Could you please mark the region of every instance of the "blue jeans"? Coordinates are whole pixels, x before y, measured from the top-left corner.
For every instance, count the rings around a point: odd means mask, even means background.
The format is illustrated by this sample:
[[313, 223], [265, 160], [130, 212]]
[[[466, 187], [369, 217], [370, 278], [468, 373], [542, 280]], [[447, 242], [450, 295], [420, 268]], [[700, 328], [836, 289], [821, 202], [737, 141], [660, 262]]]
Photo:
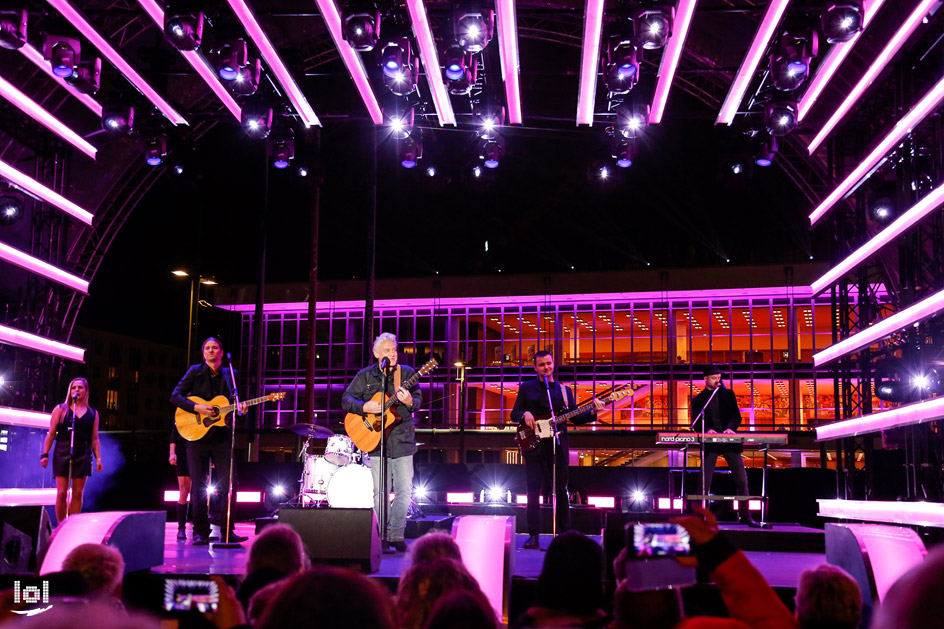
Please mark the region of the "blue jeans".
[[[413, 470], [413, 455], [386, 460], [387, 492], [393, 491], [395, 495], [393, 502], [387, 507], [387, 521], [386, 534], [381, 537], [387, 541], [403, 541], [405, 534], [405, 520], [412, 496]], [[371, 468], [374, 490], [374, 507], [379, 522], [382, 517], [380, 509], [380, 457], [371, 458]]]

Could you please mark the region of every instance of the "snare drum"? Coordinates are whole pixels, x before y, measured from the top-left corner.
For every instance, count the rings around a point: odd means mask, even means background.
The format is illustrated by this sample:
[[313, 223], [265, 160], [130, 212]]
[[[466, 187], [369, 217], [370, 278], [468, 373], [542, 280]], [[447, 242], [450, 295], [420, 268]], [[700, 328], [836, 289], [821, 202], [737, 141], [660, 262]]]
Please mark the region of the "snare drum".
[[373, 508], [373, 482], [370, 468], [355, 464], [351, 464], [338, 469], [330, 480], [327, 492], [327, 499], [330, 507], [339, 508]]
[[305, 466], [305, 485], [302, 491], [308, 494], [316, 494], [322, 498], [326, 497], [330, 480], [340, 467], [331, 463], [323, 457], [314, 455], [310, 455], [306, 457]]
[[345, 435], [334, 435], [328, 439], [325, 451], [324, 458], [329, 462], [338, 466], [345, 466], [352, 462], [355, 450], [354, 445], [350, 438]]

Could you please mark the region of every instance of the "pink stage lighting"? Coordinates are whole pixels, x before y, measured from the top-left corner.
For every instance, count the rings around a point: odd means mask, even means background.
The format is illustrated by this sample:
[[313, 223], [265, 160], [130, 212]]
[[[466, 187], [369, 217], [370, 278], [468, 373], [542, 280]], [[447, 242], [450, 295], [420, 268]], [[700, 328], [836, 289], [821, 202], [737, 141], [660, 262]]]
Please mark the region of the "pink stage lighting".
[[26, 348], [78, 362], [84, 362], [84, 348], [70, 345], [0, 324], [0, 342]]
[[815, 368], [819, 368], [832, 361], [871, 345], [880, 340], [929, 317], [944, 309], [944, 289], [912, 305], [829, 347], [813, 356]]
[[[196, 51], [188, 51], [178, 50], [181, 54], [201, 77], [237, 120], [241, 120], [241, 108], [220, 80], [217, 72], [212, 68], [203, 55]], [[139, 3], [163, 32], [164, 26], [164, 11], [156, 0], [138, 0]]]
[[940, 397], [846, 420], [836, 422], [816, 428], [817, 441], [821, 441], [852, 437], [900, 427], [920, 424], [944, 418], [944, 398]]
[[0, 241], [0, 258], [8, 262], [41, 276], [64, 285], [84, 294], [88, 294], [88, 281], [14, 248]]
[[320, 12], [338, 51], [363, 101], [374, 124], [383, 125], [383, 115], [380, 107], [363, 64], [360, 54], [351, 47], [344, 37], [339, 9], [334, 0], [316, 0]]
[[[0, 506], [40, 506], [55, 505], [57, 490], [54, 488], [10, 488], [0, 489]], [[48, 428], [48, 420], [46, 423]]]
[[0, 160], [0, 176], [27, 192], [58, 208], [68, 214], [88, 225], [92, 225], [93, 215], [49, 188], [23, 173], [4, 161]]
[[505, 87], [508, 120], [510, 124], [519, 124], [523, 122], [522, 118], [519, 77], [519, 59], [515, 0], [496, 0], [496, 11], [498, 19], [500, 54], [502, 74]]
[[586, 0], [581, 59], [576, 124], [592, 126], [593, 122], [602, 31], [604, 0]]
[[446, 497], [446, 502], [450, 504], [470, 504], [474, 502], [474, 492], [447, 492]]
[[615, 497], [592, 496], [588, 496], [587, 500], [589, 506], [600, 508], [612, 509], [615, 508]]
[[164, 502], [178, 502], [180, 495], [180, 490], [164, 490]]
[[96, 159], [97, 149], [65, 124], [2, 77], [0, 77], [0, 94], [27, 115], [91, 158]]
[[290, 73], [259, 23], [254, 13], [245, 0], [226, 0], [241, 23], [280, 85], [286, 93], [306, 127], [321, 126], [320, 121], [306, 98]]
[[659, 72], [649, 118], [649, 124], [657, 124], [661, 123], [668, 96], [689, 30], [696, 6], [698, 0], [679, 0], [671, 36], [666, 46]]
[[824, 275], [812, 283], [811, 287], [813, 294], [817, 295], [835, 283], [885, 246], [895, 241], [904, 233], [929, 215], [938, 210], [944, 201], [944, 181], [938, 187], [924, 197], [879, 233], [842, 261], [833, 267]]
[[892, 523], [906, 525], [944, 527], [944, 504], [927, 502], [870, 501], [837, 500], [831, 499], [818, 499], [820, 517], [826, 517]]
[[128, 81], [146, 97], [175, 125], [188, 124], [186, 119], [171, 106], [119, 53], [68, 0], [46, 0], [56, 9], [87, 39], [123, 74]]
[[771, 0], [766, 10], [746, 56], [743, 60], [735, 79], [724, 101], [715, 124], [731, 124], [739, 106], [771, 39], [783, 15], [789, 0]]
[[883, 4], [886, 0], [863, 0], [862, 5], [863, 14], [862, 19], [862, 29], [847, 41], [833, 44], [817, 67], [816, 72], [798, 103], [798, 120], [802, 120], [821, 94], [823, 90], [851, 51], [853, 47]]
[[430, 26], [426, 9], [423, 0], [405, 0], [409, 12], [415, 37], [420, 48], [420, 55], [439, 120], [440, 126], [451, 125], [456, 126], [455, 115], [443, 81], [441, 68], [439, 63], [436, 44]]
[[43, 56], [43, 53], [28, 43], [19, 49], [19, 52], [31, 62], [45, 73], [62, 87], [68, 91], [88, 108], [100, 119], [102, 115], [102, 105], [89, 95], [79, 91], [64, 79], [56, 75], [52, 70], [51, 65]]
[[850, 92], [817, 134], [809, 145], [808, 150], [810, 154], [814, 153], [824, 140], [851, 109], [867, 89], [882, 72], [894, 56], [901, 48], [938, 0], [923, 0], [909, 16], [884, 48], [870, 65], [868, 70]]
[[50, 414], [22, 409], [4, 407], [0, 407], [0, 424], [44, 429], [49, 427], [50, 423]]

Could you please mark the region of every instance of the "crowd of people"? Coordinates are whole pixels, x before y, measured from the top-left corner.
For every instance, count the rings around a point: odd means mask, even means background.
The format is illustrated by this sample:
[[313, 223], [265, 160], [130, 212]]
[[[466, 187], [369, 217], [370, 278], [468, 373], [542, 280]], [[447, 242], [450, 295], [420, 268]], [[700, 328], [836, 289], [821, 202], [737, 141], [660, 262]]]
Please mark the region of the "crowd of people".
[[[673, 520], [690, 532], [694, 553], [677, 561], [694, 566], [716, 585], [727, 609], [727, 617], [701, 615], [683, 603], [682, 588], [649, 589], [634, 580], [627, 564], [634, 560], [625, 548], [614, 561], [615, 584], [607, 584], [605, 553], [597, 541], [573, 530], [558, 535], [549, 545], [530, 605], [507, 624], [512, 629], [549, 627], [627, 629], [705, 629], [709, 628], [806, 629], [919, 629], [939, 626], [936, 603], [944, 585], [944, 547], [932, 550], [925, 561], [903, 575], [887, 593], [871, 619], [863, 617], [862, 597], [856, 581], [841, 569], [827, 563], [801, 573], [792, 612], [743, 553], [724, 536], [710, 511], [697, 509], [695, 513]], [[286, 629], [318, 627], [367, 627], [381, 629], [498, 629], [502, 620], [465, 564], [459, 547], [449, 534], [435, 530], [411, 543], [407, 565], [393, 593], [379, 581], [351, 569], [311, 564], [302, 540], [290, 526], [268, 525], [252, 542], [242, 580], [234, 589], [217, 576], [210, 577], [219, 589], [217, 610], [177, 617], [180, 627], [209, 627], [219, 629]], [[57, 596], [48, 611], [30, 616], [15, 614], [30, 606], [14, 600], [13, 591], [0, 593], [0, 623], [12, 627], [164, 627], [152, 610], [131, 610], [122, 603], [123, 556], [114, 548], [98, 544], [81, 544], [63, 562], [63, 572], [47, 576]]]

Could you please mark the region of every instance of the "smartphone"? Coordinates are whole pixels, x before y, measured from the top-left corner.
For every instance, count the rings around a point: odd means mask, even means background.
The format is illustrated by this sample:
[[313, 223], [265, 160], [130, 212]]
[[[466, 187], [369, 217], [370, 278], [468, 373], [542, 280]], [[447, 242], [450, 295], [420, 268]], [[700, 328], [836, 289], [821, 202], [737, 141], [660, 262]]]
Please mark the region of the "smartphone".
[[208, 579], [189, 579], [167, 578], [165, 582], [164, 597], [164, 611], [196, 611], [201, 613], [218, 611], [219, 593], [217, 584], [213, 581]]
[[691, 541], [688, 531], [680, 525], [666, 522], [659, 523], [638, 523], [633, 526], [632, 544], [636, 557], [663, 557], [686, 556], [691, 555]]

